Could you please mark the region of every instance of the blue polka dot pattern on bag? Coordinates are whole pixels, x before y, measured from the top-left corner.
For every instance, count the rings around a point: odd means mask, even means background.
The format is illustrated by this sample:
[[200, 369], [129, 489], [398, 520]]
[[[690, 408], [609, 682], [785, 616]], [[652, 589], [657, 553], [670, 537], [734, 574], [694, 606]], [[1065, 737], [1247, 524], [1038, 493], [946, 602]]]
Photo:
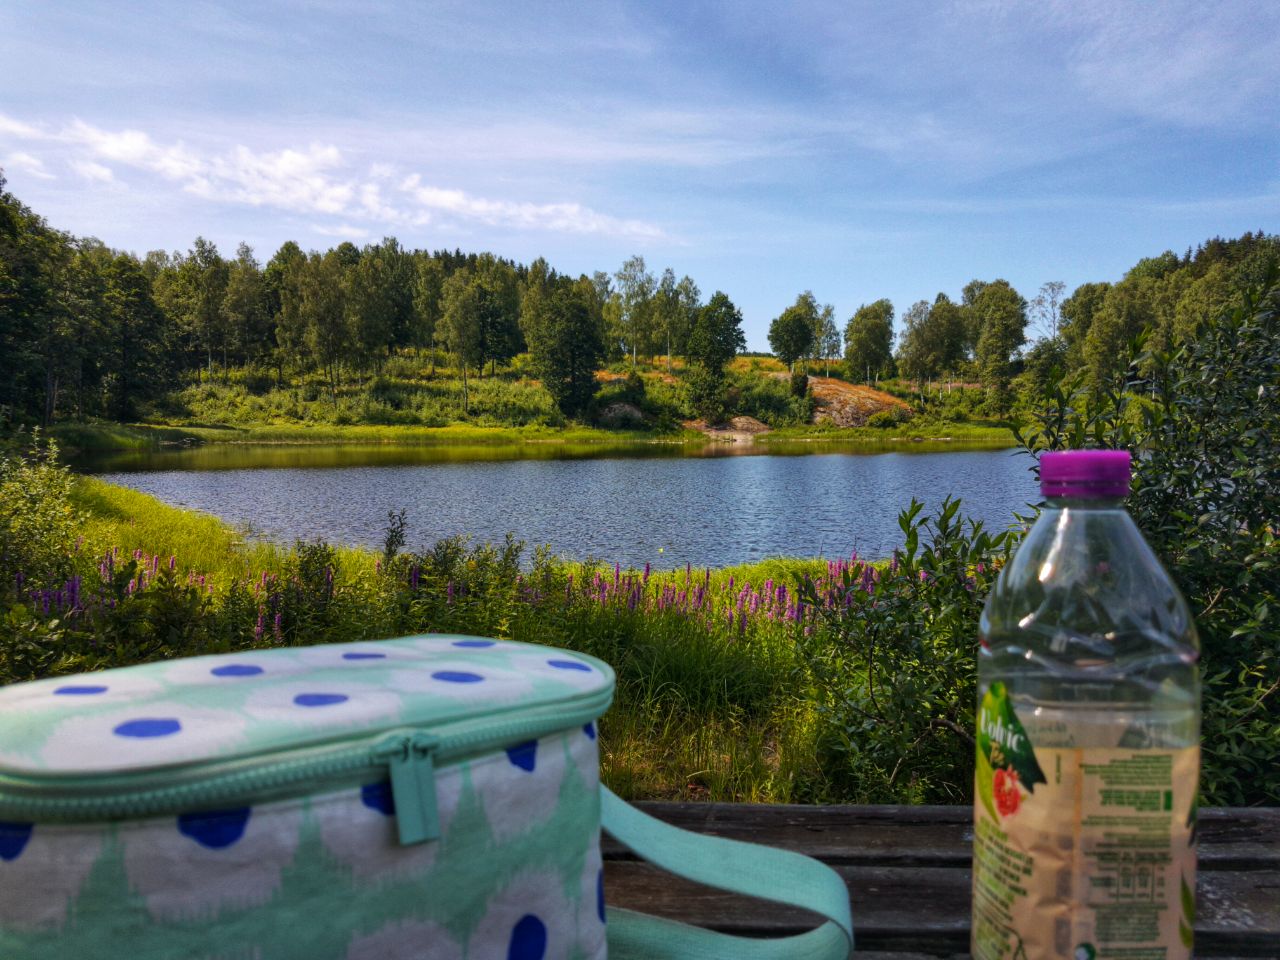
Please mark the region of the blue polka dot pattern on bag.
[[394, 796], [391, 787], [390, 781], [383, 781], [361, 786], [361, 801], [364, 806], [386, 816], [391, 816], [395, 814]]
[[10, 862], [16, 860], [23, 852], [33, 832], [33, 823], [0, 821], [0, 861]]
[[386, 659], [387, 654], [378, 652], [353, 651], [342, 653], [342, 659], [350, 661], [365, 661]]
[[605, 899], [604, 883], [603, 868], [598, 872], [597, 883], [597, 911], [599, 919], [602, 923], [606, 922]]
[[481, 675], [466, 671], [444, 670], [431, 673], [433, 678], [444, 682], [455, 683], [476, 683], [480, 682], [484, 679]]
[[108, 687], [104, 685], [64, 685], [54, 690], [55, 695], [72, 696], [84, 696], [101, 694], [107, 691]]
[[597, 734], [594, 723], [589, 722], [583, 726], [583, 732], [590, 740], [596, 740]]
[[458, 640], [453, 642], [452, 646], [460, 648], [482, 649], [495, 646], [496, 642], [491, 640], [477, 639]]
[[113, 730], [114, 734], [121, 737], [143, 739], [163, 737], [175, 734], [181, 730], [181, 722], [175, 718], [138, 718], [118, 724]]
[[296, 695], [292, 700], [296, 706], [312, 708], [336, 705], [350, 700], [347, 694], [328, 692], [308, 692]]
[[506, 753], [511, 764], [527, 772], [534, 772], [536, 764], [537, 740], [532, 740], [506, 749]]
[[592, 668], [588, 665], [580, 661], [575, 660], [557, 659], [551, 659], [547, 661], [549, 666], [557, 669], [590, 672]]
[[179, 832], [209, 849], [222, 849], [233, 845], [242, 838], [251, 814], [251, 808], [245, 807], [228, 810], [185, 813], [178, 816], [177, 825]]
[[507, 960], [541, 960], [545, 957], [547, 944], [547, 932], [545, 924], [534, 914], [526, 914], [513, 926], [508, 952]]
[[215, 677], [242, 677], [255, 676], [264, 673], [263, 668], [257, 665], [232, 663], [212, 668], [209, 672]]

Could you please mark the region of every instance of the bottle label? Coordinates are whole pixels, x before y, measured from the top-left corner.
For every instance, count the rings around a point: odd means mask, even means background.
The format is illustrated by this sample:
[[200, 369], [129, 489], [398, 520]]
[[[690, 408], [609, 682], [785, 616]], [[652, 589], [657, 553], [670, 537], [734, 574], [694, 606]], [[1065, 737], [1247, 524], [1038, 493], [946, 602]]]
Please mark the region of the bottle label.
[[1053, 957], [1074, 960], [1185, 960], [1192, 955], [1195, 881], [1195, 826], [1199, 749], [1037, 748], [1015, 714], [1003, 684], [993, 682], [978, 711], [971, 953], [976, 960], [1034, 960]]

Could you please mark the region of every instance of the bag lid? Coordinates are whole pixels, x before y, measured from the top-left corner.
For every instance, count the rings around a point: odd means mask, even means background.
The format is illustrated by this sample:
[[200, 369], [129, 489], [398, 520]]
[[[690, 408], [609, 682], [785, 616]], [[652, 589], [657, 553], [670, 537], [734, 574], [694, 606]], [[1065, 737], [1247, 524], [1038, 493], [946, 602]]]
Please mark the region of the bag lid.
[[371, 737], [398, 728], [430, 729], [487, 718], [516, 717], [530, 709], [544, 714], [562, 704], [567, 717], [613, 695], [614, 673], [606, 664], [587, 655], [529, 644], [455, 635], [427, 635], [388, 640], [260, 650], [166, 661], [0, 687], [0, 776], [48, 778], [130, 774], [170, 767], [188, 767]]

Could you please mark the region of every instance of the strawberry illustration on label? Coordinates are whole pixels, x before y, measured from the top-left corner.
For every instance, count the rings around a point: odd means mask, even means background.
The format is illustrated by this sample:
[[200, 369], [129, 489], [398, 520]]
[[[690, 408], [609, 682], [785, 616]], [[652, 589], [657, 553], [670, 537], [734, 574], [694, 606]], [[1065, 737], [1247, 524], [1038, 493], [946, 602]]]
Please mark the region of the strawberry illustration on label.
[[994, 771], [993, 780], [993, 798], [997, 809], [1002, 818], [1017, 812], [1021, 798], [1021, 794], [1016, 771], [1001, 768]]
[[983, 697], [978, 710], [976, 748], [977, 773], [976, 782], [977, 793], [993, 819], [997, 822], [1016, 813], [1021, 803], [1023, 789], [1032, 794], [1036, 784], [1048, 782], [1037, 761], [1031, 741], [1013, 709], [1004, 682], [994, 682]]

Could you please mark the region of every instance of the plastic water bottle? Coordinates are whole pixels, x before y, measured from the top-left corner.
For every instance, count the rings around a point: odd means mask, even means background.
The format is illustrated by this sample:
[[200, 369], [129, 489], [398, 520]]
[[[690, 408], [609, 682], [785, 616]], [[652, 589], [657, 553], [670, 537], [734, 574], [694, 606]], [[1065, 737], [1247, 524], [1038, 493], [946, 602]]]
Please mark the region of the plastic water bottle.
[[1194, 917], [1196, 800], [1199, 770], [1200, 695], [1197, 633], [1185, 601], [1122, 505], [1129, 489], [1130, 457], [1125, 451], [1096, 450], [1043, 454], [1040, 466], [1044, 510], [998, 579], [981, 616], [975, 802], [972, 954], [975, 960], [1059, 958], [1074, 960], [1177, 960], [1191, 957]]

